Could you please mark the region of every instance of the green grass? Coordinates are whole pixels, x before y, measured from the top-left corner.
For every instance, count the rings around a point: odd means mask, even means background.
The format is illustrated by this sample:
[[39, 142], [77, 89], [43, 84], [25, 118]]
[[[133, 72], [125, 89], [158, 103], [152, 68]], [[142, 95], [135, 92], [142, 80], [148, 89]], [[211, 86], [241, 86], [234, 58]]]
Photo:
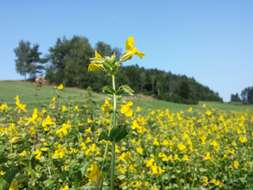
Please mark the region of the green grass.
[[[30, 107], [44, 105], [48, 104], [52, 96], [56, 95], [56, 91], [54, 86], [43, 86], [42, 88], [38, 89], [35, 84], [29, 82], [17, 81], [0, 81], [0, 102], [6, 102], [9, 104], [14, 104], [14, 96], [19, 95], [22, 101], [26, 103]], [[189, 107], [193, 107], [194, 110], [202, 109], [202, 104], [206, 104], [209, 107], [221, 110], [228, 111], [253, 111], [253, 106], [249, 105], [231, 104], [226, 103], [210, 102], [202, 102], [198, 105], [190, 105], [180, 104], [159, 100], [150, 97], [138, 95], [130, 99], [134, 101], [135, 105], [141, 106], [143, 110], [162, 109], [169, 109], [173, 111], [180, 111], [188, 109]], [[63, 92], [61, 92], [61, 96], [65, 99], [70, 100], [81, 103], [84, 102], [87, 97], [87, 91], [82, 89], [74, 88], [65, 88]], [[93, 99], [96, 101], [101, 103], [105, 96], [101, 94], [93, 93]]]

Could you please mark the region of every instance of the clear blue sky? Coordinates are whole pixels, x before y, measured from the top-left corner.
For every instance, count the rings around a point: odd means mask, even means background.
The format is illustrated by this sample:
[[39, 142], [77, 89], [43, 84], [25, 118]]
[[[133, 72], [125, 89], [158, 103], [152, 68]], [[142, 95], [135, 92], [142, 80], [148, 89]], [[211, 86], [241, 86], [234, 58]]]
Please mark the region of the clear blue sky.
[[21, 0], [0, 1], [0, 80], [7, 79], [19, 79], [20, 77], [15, 71], [15, 57], [13, 50], [21, 39], [39, 43], [43, 53], [47, 53], [48, 48], [54, 44], [57, 37], [77, 35], [87, 36], [93, 46], [99, 39], [115, 46], [124, 47], [124, 41], [130, 35], [135, 36], [138, 48], [146, 53], [145, 59], [133, 61], [147, 68], [157, 68], [179, 74], [185, 74], [196, 79], [203, 84], [218, 92], [227, 101], [231, 93], [240, 92], [244, 87], [253, 85], [253, 1], [249, 0], [160, 0], [80, 0], [72, 1], [68, 0], [20, 1]]

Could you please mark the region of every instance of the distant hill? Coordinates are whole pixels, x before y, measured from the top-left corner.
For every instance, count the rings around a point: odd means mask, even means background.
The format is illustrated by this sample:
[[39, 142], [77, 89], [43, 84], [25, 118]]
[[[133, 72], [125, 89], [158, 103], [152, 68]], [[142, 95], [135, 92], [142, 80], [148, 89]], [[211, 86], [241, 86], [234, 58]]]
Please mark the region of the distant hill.
[[133, 88], [136, 92], [146, 94], [161, 99], [174, 102], [189, 103], [196, 103], [199, 101], [217, 101], [222, 102], [222, 99], [217, 92], [215, 92], [208, 87], [203, 85], [198, 82], [193, 78], [190, 78], [184, 75], [176, 75], [170, 72], [167, 72], [156, 69], [147, 69], [136, 65], [132, 66], [122, 67], [122, 71], [120, 74], [120, 83], [126, 83]]

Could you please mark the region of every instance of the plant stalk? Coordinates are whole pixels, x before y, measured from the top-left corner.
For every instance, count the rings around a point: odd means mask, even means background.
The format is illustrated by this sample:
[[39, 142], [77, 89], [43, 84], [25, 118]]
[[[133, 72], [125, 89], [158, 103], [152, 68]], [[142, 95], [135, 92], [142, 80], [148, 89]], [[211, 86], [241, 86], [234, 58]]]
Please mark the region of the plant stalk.
[[[114, 190], [114, 178], [115, 162], [115, 141], [112, 141], [111, 154], [111, 170], [110, 174], [111, 186], [111, 190]], [[113, 128], [116, 127], [116, 113], [117, 105], [116, 90], [115, 77], [116, 76], [112, 75], [112, 87], [114, 91], [113, 96]]]

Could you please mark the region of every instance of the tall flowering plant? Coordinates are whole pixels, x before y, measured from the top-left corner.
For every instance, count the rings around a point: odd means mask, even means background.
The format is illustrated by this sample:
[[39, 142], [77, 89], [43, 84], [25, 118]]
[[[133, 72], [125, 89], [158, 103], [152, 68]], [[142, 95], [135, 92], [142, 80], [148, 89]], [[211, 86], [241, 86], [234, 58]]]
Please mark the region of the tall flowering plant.
[[[130, 36], [126, 41], [125, 46], [125, 51], [118, 60], [114, 52], [111, 56], [106, 56], [104, 57], [95, 50], [95, 56], [92, 58], [87, 70], [91, 72], [100, 71], [105, 72], [111, 79], [111, 86], [104, 86], [103, 90], [112, 100], [113, 105], [112, 112], [112, 125], [110, 126], [108, 131], [103, 131], [101, 134], [101, 139], [107, 140], [111, 141], [111, 155], [110, 178], [110, 186], [111, 190], [115, 189], [114, 188], [114, 182], [115, 160], [115, 147], [116, 143], [123, 139], [127, 134], [127, 128], [119, 126], [118, 117], [118, 108], [117, 104], [118, 100], [122, 95], [126, 93], [126, 94], [133, 95], [133, 91], [130, 87], [126, 85], [122, 85], [118, 87], [116, 84], [116, 78], [119, 72], [119, 70], [123, 63], [131, 59], [135, 56], [142, 58], [144, 55], [144, 53], [138, 50], [135, 46], [134, 36]], [[108, 145], [107, 143], [105, 150], [104, 160], [107, 156], [108, 152]], [[102, 182], [99, 188], [102, 189]], [[103, 163], [102, 168], [103, 170], [103, 166], [104, 168]]]

